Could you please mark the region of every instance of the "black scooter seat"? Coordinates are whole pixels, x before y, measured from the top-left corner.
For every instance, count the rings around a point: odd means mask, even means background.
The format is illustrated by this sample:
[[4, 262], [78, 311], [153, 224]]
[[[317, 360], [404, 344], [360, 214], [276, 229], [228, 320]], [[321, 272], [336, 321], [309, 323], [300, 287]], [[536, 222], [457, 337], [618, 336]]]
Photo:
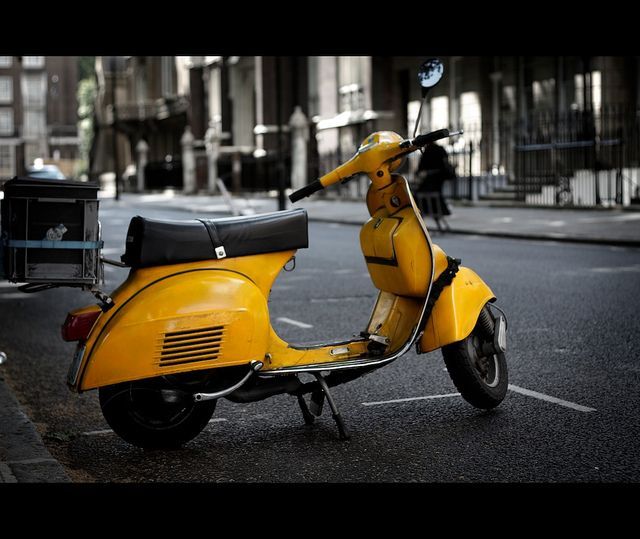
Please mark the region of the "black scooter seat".
[[308, 222], [306, 210], [302, 209], [290, 210], [249, 216], [195, 220], [157, 220], [136, 216], [132, 218], [127, 233], [125, 253], [121, 257], [122, 262], [134, 268], [182, 263], [217, 258], [214, 248], [213, 239], [206, 225], [213, 226], [226, 253], [226, 257], [236, 257], [303, 248], [308, 247]]

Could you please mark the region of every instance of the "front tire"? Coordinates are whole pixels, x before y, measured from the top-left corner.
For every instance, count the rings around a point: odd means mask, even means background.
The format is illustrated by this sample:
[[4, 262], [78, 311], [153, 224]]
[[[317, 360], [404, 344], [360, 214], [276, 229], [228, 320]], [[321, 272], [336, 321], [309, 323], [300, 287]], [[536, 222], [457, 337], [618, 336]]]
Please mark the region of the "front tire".
[[154, 381], [137, 381], [107, 386], [99, 388], [99, 399], [103, 415], [109, 425], [121, 438], [135, 446], [147, 449], [167, 449], [178, 448], [198, 435], [208, 423], [215, 411], [216, 401], [193, 402], [189, 394], [169, 393], [174, 396], [167, 398], [166, 388]]
[[[508, 373], [505, 353], [501, 353], [488, 356], [482, 352], [482, 344], [488, 340], [492, 340], [493, 335], [488, 335], [480, 320], [470, 335], [461, 341], [453, 343], [442, 348], [443, 357], [450, 376], [454, 384], [465, 400], [474, 406], [481, 409], [492, 409], [499, 405], [505, 397], [508, 387]], [[481, 316], [489, 316], [493, 320], [486, 306]]]

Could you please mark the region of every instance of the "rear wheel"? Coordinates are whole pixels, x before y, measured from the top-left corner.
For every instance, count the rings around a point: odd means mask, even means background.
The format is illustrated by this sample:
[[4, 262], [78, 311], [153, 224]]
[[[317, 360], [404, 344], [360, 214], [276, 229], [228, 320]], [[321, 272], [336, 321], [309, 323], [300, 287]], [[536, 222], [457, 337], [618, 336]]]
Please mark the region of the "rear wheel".
[[102, 412], [107, 422], [116, 433], [126, 441], [136, 446], [149, 449], [160, 448], [177, 448], [197, 436], [205, 427], [214, 413], [216, 401], [194, 402], [190, 393], [169, 384], [163, 379], [129, 382], [99, 388], [99, 398]]
[[[491, 354], [483, 353], [483, 344], [493, 341], [493, 331], [488, 331], [486, 322], [488, 317], [491, 322], [490, 326], [494, 327], [493, 318], [486, 306], [472, 333], [466, 338], [461, 341], [453, 343], [442, 348], [443, 357], [448, 371], [453, 382], [465, 400], [474, 406], [481, 409], [490, 409], [499, 405], [505, 397], [508, 386], [508, 374], [505, 353]], [[485, 324], [481, 323], [484, 316]]]

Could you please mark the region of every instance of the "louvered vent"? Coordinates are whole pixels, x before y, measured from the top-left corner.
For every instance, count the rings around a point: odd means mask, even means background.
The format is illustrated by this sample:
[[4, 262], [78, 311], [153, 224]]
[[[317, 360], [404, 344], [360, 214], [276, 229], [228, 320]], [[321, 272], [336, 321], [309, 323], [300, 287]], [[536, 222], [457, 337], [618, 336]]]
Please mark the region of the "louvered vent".
[[194, 362], [214, 360], [218, 358], [224, 338], [225, 326], [213, 326], [210, 327], [172, 332], [168, 332], [161, 336], [161, 341], [157, 358], [161, 366], [168, 366]]

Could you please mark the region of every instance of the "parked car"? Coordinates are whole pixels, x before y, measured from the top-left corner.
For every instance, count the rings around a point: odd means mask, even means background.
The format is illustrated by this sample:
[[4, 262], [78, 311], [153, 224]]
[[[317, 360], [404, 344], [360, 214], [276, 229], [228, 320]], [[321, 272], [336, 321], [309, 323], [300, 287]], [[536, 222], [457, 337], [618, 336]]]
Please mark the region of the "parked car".
[[27, 167], [27, 177], [39, 179], [56, 179], [63, 180], [67, 179], [66, 177], [56, 165], [44, 164], [46, 165]]

